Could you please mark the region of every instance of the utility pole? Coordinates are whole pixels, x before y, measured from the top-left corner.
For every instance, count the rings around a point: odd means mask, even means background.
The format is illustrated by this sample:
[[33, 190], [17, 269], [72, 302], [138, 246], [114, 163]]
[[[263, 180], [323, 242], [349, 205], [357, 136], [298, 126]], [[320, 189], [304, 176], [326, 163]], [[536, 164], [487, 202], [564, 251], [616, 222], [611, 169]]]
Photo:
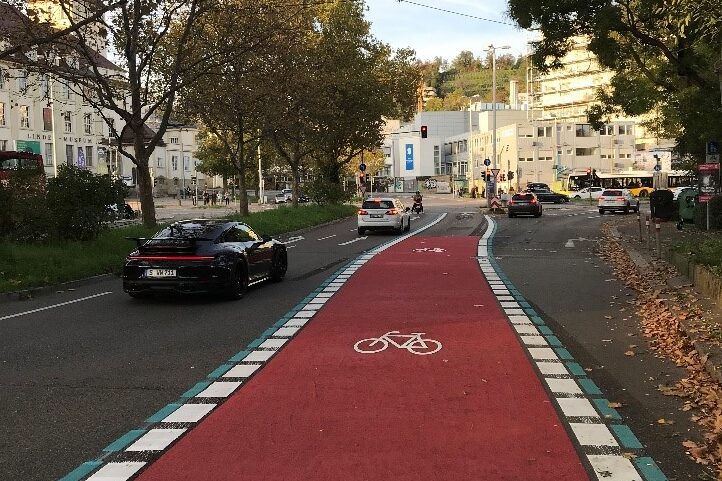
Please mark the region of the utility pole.
[[505, 50], [506, 49], [510, 49], [510, 46], [496, 47], [492, 44], [488, 46], [488, 50], [492, 55], [492, 146], [493, 162], [492, 164], [494, 169], [498, 169], [497, 162], [497, 117], [496, 92], [497, 88], [496, 79], [496, 50], [499, 49]]

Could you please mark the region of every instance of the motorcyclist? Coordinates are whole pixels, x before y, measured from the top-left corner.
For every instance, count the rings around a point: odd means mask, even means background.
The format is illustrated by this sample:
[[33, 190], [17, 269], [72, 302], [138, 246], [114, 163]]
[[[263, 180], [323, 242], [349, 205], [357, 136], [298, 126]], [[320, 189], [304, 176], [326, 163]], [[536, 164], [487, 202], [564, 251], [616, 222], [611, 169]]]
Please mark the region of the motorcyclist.
[[422, 200], [423, 202], [423, 197], [420, 192], [418, 189], [413, 197], [414, 207], [415, 209], [417, 205], [418, 206], [419, 212], [423, 212], [423, 207]]

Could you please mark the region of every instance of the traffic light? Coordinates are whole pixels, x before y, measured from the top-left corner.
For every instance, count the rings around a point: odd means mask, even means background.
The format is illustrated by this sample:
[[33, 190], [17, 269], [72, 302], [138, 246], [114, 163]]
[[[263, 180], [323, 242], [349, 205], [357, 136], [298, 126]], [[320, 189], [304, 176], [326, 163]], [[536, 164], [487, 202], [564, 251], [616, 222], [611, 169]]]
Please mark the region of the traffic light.
[[158, 182], [158, 179], [157, 178], [153, 178], [153, 186], [156, 187]]
[[505, 173], [501, 173], [501, 177], [500, 180], [501, 182], [505, 182], [506, 180], [506, 175]]
[[366, 183], [365, 182], [365, 175], [364, 173], [360, 173], [359, 176], [359, 182], [362, 184]]
[[508, 180], [510, 180], [510, 181], [514, 179], [514, 175], [515, 175], [513, 171], [509, 170], [511, 171], [508, 171]]
[[426, 125], [422, 125], [420, 129], [421, 134], [421, 138], [427, 138], [428, 134], [428, 128]]

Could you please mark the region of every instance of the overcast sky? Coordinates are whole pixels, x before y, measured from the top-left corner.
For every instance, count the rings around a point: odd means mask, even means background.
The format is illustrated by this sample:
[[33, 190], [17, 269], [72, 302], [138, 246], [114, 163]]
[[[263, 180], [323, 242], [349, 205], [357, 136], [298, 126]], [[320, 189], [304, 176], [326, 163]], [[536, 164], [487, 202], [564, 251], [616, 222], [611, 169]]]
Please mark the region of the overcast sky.
[[431, 60], [437, 55], [451, 61], [461, 50], [470, 50], [477, 56], [484, 56], [483, 50], [492, 43], [498, 46], [508, 45], [512, 47], [510, 52], [516, 55], [524, 53], [526, 42], [532, 38], [530, 34], [511, 25], [505, 25], [457, 15], [417, 5], [422, 4], [466, 14], [509, 23], [514, 23], [506, 17], [507, 4], [505, 0], [418, 0], [417, 4], [392, 0], [366, 0], [368, 8], [367, 17], [372, 23], [372, 31], [375, 36], [395, 48], [409, 47], [416, 50], [418, 59]]

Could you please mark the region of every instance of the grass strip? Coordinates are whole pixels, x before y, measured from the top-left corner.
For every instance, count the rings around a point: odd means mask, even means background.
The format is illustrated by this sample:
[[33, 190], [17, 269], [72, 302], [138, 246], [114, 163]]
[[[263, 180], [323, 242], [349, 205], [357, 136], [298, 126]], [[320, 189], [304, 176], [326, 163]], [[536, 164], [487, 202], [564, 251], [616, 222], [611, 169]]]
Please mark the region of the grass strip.
[[675, 252], [690, 256], [694, 262], [707, 266], [713, 272], [718, 276], [722, 276], [722, 240], [717, 240], [709, 239], [699, 242], [684, 242], [673, 245], [671, 249]]
[[[125, 258], [133, 249], [136, 244], [125, 237], [149, 237], [159, 231], [162, 226], [151, 228], [137, 225], [103, 231], [96, 240], [88, 242], [68, 242], [44, 245], [40, 245], [5, 242], [0, 243], [0, 292], [10, 292], [35, 287], [51, 285], [108, 273], [120, 273]], [[358, 209], [352, 205], [332, 206], [307, 205], [296, 208], [284, 207], [252, 214], [248, 216], [231, 216], [232, 219], [245, 222], [260, 234], [278, 235], [321, 224], [350, 216]]]

